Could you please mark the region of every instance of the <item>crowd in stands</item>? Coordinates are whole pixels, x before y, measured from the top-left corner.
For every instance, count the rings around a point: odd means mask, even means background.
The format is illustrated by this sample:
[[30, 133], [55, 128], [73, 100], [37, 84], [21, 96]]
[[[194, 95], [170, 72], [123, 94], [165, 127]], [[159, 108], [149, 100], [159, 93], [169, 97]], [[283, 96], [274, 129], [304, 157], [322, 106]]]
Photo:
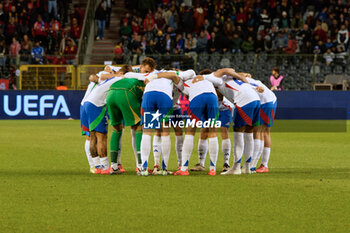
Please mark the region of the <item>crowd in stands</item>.
[[84, 12], [79, 5], [74, 5], [74, 11], [68, 16], [70, 0], [5, 0], [0, 2], [0, 67], [7, 65], [32, 64], [74, 64], [77, 51], [77, 44], [79, 40], [82, 28], [84, 17]]
[[197, 54], [206, 53], [210, 54], [241, 53], [314, 54], [319, 54], [323, 57], [326, 64], [330, 65], [335, 62], [344, 63], [347, 55], [349, 40], [349, 25], [350, 1], [338, 0], [246, 0], [144, 0], [126, 0], [126, 5], [129, 10], [122, 18], [120, 24], [120, 39], [114, 51], [118, 60], [122, 62], [123, 54], [131, 53], [136, 54], [188, 54], [193, 53]]

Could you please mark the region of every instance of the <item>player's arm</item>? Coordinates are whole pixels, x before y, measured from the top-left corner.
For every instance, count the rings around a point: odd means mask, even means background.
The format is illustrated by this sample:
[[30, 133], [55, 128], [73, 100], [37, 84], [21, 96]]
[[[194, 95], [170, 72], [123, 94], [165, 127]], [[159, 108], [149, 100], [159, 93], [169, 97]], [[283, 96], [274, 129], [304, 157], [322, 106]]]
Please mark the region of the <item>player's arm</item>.
[[[222, 80], [221, 76], [216, 76], [215, 73], [212, 73], [208, 75], [203, 75], [202, 74], [203, 79], [210, 81], [215, 87], [217, 87], [223, 84], [223, 80]], [[200, 76], [197, 76], [194, 80], [199, 79], [197, 78], [202, 79], [199, 77], [202, 75], [198, 75]]]
[[250, 73], [238, 72], [239, 75], [249, 78], [251, 78], [251, 74]]
[[214, 71], [214, 76], [219, 77], [223, 77], [221, 76], [227, 75], [241, 80], [246, 83], [248, 83], [247, 79], [243, 76], [237, 73], [234, 69], [230, 68], [222, 68], [224, 69], [220, 69], [215, 72]]
[[176, 87], [181, 91], [183, 90], [183, 80], [176, 74], [178, 73], [170, 72], [162, 72], [157, 74], [157, 78], [164, 78], [172, 80]]
[[114, 73], [104, 73], [106, 74], [101, 74], [100, 76], [100, 80], [102, 80], [102, 81], [118, 76]]

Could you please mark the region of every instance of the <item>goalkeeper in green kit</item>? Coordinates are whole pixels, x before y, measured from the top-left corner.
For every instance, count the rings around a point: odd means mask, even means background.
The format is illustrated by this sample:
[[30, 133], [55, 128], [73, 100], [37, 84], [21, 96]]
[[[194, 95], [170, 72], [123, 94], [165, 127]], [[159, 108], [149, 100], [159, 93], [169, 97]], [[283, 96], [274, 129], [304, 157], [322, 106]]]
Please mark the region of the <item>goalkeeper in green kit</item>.
[[[125, 78], [118, 81], [111, 85], [106, 98], [108, 111], [110, 118], [110, 123], [113, 127], [113, 130], [110, 143], [111, 163], [111, 174], [119, 174], [123, 173], [118, 165], [118, 152], [120, 149], [120, 145], [123, 129], [123, 120], [125, 126], [131, 126], [133, 138], [133, 146], [135, 154], [137, 167], [136, 171], [139, 174], [141, 167], [141, 158], [140, 149], [142, 134], [142, 126], [140, 125], [141, 117], [141, 104], [145, 83], [149, 82], [151, 78], [156, 78], [156, 75], [146, 75], [139, 81], [136, 76], [134, 79], [130, 74], [129, 78]], [[156, 64], [152, 58], [145, 58], [140, 67], [140, 73], [150, 73], [154, 71]]]

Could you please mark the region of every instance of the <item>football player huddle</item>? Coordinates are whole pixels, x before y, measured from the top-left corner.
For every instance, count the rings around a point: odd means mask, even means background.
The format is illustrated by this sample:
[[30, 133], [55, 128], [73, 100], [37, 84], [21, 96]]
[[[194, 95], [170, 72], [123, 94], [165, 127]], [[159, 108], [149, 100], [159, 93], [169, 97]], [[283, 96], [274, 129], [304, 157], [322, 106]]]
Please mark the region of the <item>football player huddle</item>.
[[[121, 140], [124, 128], [130, 125], [132, 138], [132, 143], [136, 164], [136, 173], [141, 176], [156, 175], [172, 175], [187, 176], [192, 172], [205, 170], [205, 161], [208, 151], [210, 159], [209, 175], [215, 176], [219, 148], [218, 131], [222, 137], [221, 144], [224, 163], [221, 175], [235, 175], [268, 172], [268, 163], [270, 155], [271, 145], [270, 128], [272, 127], [277, 105], [277, 99], [274, 93], [260, 81], [253, 79], [250, 74], [236, 71], [232, 68], [225, 68], [214, 71], [207, 69], [201, 71], [198, 75], [192, 70], [174, 70], [170, 68], [156, 70], [157, 63], [151, 58], [145, 58], [139, 66], [130, 66], [126, 65], [121, 67], [107, 66], [100, 72], [89, 77], [90, 83], [81, 104], [80, 114], [82, 134], [86, 135], [85, 150], [90, 167], [90, 172], [94, 174], [122, 174], [126, 172], [121, 162], [122, 148]], [[178, 165], [178, 170], [174, 172], [169, 171], [168, 166], [171, 149], [171, 140], [170, 133], [172, 127], [175, 133], [175, 143]], [[198, 164], [189, 169], [189, 163], [194, 145], [194, 138], [197, 131], [200, 133], [198, 145]], [[107, 138], [108, 120], [113, 129], [112, 135], [110, 139], [110, 163], [107, 154]], [[231, 143], [229, 129], [233, 121], [233, 163], [230, 167]], [[149, 157], [153, 150], [154, 162], [153, 169], [149, 169]], [[188, 99], [188, 106], [184, 107], [179, 100]], [[256, 167], [261, 156], [261, 166]]]

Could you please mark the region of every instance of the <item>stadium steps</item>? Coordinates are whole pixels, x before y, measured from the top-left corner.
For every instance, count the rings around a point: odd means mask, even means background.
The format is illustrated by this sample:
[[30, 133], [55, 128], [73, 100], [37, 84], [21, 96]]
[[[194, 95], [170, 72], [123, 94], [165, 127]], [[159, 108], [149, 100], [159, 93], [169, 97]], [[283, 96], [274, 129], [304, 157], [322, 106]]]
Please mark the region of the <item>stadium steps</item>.
[[118, 37], [120, 26], [120, 22], [121, 18], [127, 10], [124, 5], [124, 1], [116, 1], [114, 5], [112, 5], [111, 20], [109, 29], [105, 29], [104, 34], [104, 40], [95, 40], [93, 46], [92, 52], [92, 56], [90, 59], [90, 64], [104, 64], [104, 61], [113, 61], [113, 56], [114, 58], [113, 51], [116, 45]]

